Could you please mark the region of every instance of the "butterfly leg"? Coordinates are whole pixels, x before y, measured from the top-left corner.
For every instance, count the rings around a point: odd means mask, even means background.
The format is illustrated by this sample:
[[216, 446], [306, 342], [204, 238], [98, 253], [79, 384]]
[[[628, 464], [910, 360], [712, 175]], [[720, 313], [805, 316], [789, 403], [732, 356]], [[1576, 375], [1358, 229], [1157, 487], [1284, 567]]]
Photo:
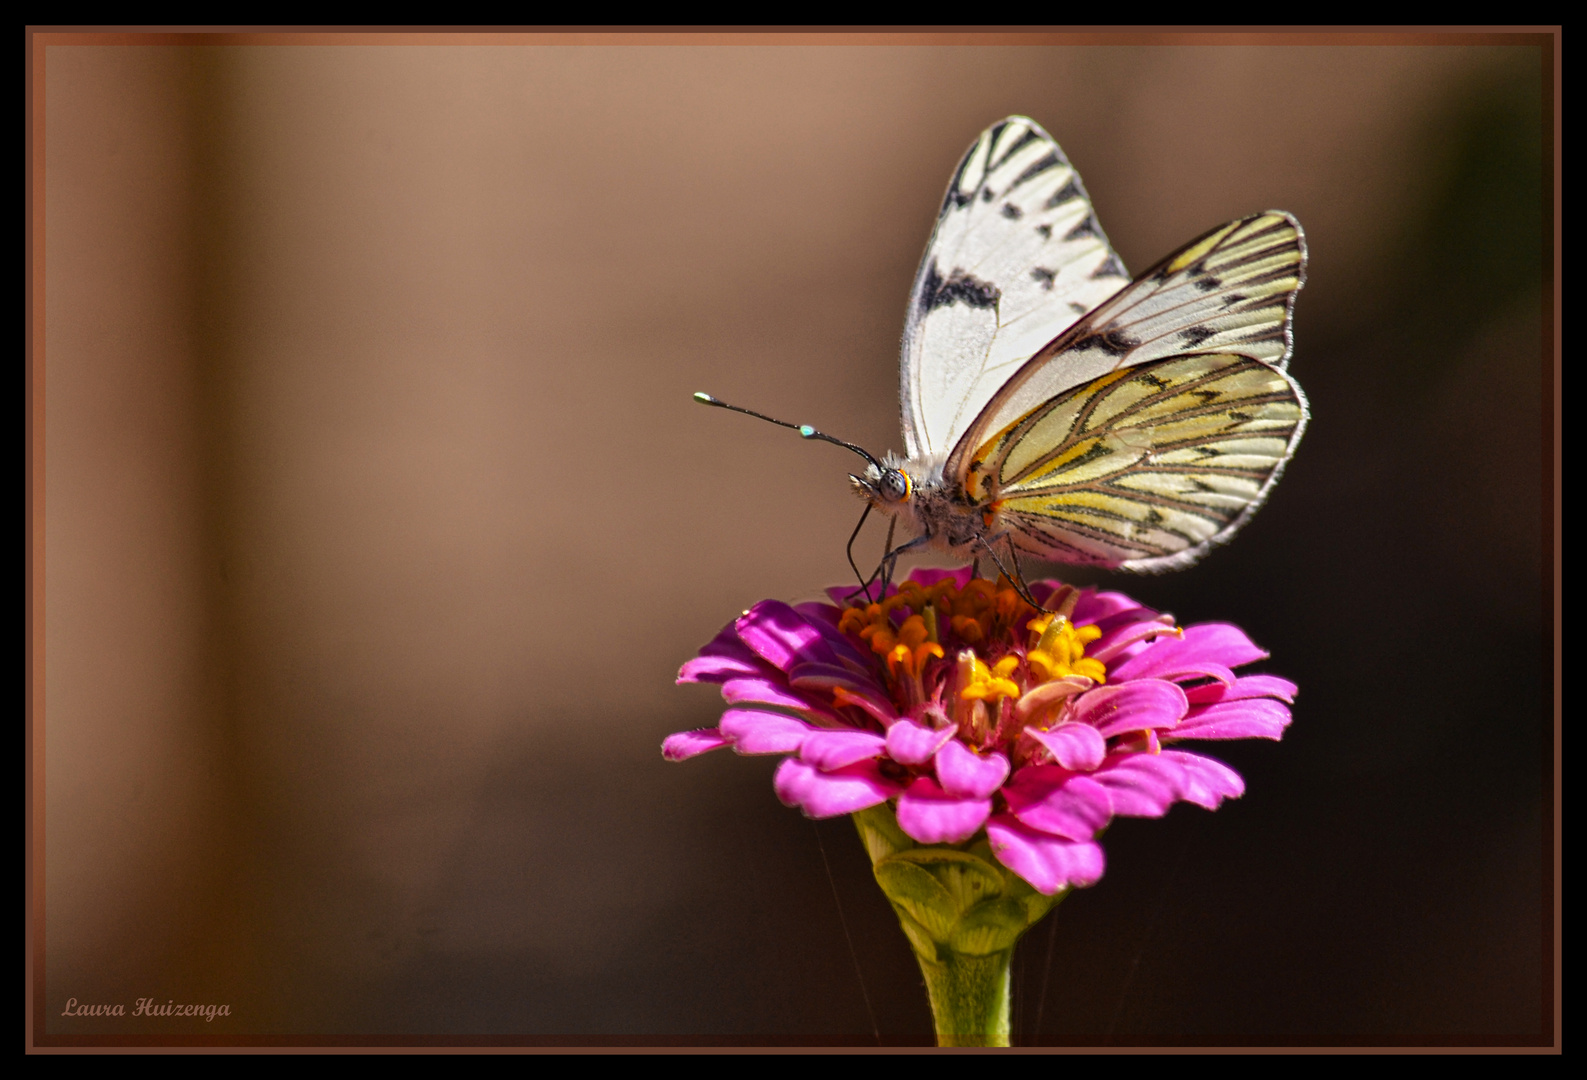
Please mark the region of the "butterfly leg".
[[[851, 534], [846, 549], [847, 559], [860, 584], [860, 592], [864, 593], [868, 603], [872, 602], [869, 590], [869, 582], [861, 574], [854, 559], [852, 548], [872, 508], [868, 502], [859, 521]], [[851, 593], [848, 599], [852, 600], [860, 593]]]
[[926, 544], [930, 538], [929, 536], [920, 536], [901, 545], [895, 549], [890, 550], [883, 558], [883, 565], [885, 569], [882, 584], [882, 596], [886, 597], [886, 591], [896, 570], [897, 561], [900, 556], [910, 550]]
[[[1048, 612], [1046, 608], [1035, 599], [1024, 581], [1018, 558], [1017, 550], [1010, 535], [1006, 532], [997, 534], [989, 538], [983, 537], [977, 538], [1004, 577], [1008, 579], [1022, 599], [1041, 612]], [[992, 546], [992, 541], [1002, 537], [1007, 541], [1010, 555], [1014, 568], [1012, 573], [1004, 565]]]
[[[882, 560], [869, 577], [862, 580], [862, 589], [871, 603], [870, 599], [869, 586], [881, 576], [887, 563], [887, 556], [885, 553]], [[884, 553], [891, 550], [893, 536], [896, 525], [896, 521], [890, 521], [886, 541], [884, 547]], [[882, 597], [885, 598], [886, 581], [882, 585]], [[849, 594], [851, 599], [858, 594]], [[851, 566], [853, 566], [851, 557]], [[856, 572], [858, 576], [857, 567]]]

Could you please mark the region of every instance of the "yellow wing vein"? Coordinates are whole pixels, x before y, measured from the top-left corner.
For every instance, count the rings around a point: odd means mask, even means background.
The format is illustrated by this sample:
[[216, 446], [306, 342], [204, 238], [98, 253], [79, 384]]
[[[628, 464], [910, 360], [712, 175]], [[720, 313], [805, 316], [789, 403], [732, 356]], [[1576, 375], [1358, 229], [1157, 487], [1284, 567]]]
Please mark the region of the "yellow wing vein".
[[[1175, 363], [1175, 359], [1128, 370], [1126, 380], [1113, 375], [1060, 396], [1038, 407], [1016, 424], [996, 448], [994, 475], [999, 475], [1010, 453], [1030, 430], [1058, 408], [1081, 395], [1092, 395], [1070, 422], [1065, 438], [1047, 453], [1030, 462], [1012, 476], [1002, 477], [1002, 487], [1005, 491], [1042, 472], [1087, 439], [1096, 439], [1109, 432], [1137, 430], [1127, 421], [1173, 398], [1195, 394], [1212, 384], [1266, 367], [1257, 362], [1242, 357], [1235, 363], [1182, 383], [1165, 385], [1155, 372]], [[1287, 385], [1284, 390], [1215, 400], [1177, 410], [1172, 414], [1175, 422], [1233, 413], [1236, 424], [1245, 422], [1236, 411], [1291, 400]], [[1086, 423], [1106, 402], [1131, 385], [1144, 383], [1160, 388], [1115, 413], [1106, 424], [1092, 430]], [[1162, 451], [1206, 441], [1206, 435], [1164, 443]], [[1216, 433], [1227, 438], [1228, 427]]]
[[[1021, 466], [1017, 473], [988, 493], [997, 505], [1001, 525], [1022, 550], [1070, 561], [1109, 563], [1168, 558], [1222, 538], [1260, 500], [1270, 480], [1286, 460], [1305, 417], [1303, 400], [1285, 376], [1259, 361], [1236, 354], [1187, 354], [1113, 373], [1041, 404], [993, 439], [976, 456], [979, 470], [990, 457], [996, 477], [1025, 438], [1037, 438], [1052, 447]], [[1038, 427], [1051, 416], [1051, 431]], [[1173, 454], [1189, 460], [1163, 461]]]

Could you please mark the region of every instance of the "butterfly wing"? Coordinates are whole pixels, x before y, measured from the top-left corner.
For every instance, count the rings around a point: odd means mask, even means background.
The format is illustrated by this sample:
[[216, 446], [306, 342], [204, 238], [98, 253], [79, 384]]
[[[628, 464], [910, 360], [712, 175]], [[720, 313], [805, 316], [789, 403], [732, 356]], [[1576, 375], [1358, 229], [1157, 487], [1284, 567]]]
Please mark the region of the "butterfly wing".
[[1057, 395], [1114, 371], [1185, 353], [1237, 353], [1281, 370], [1286, 366], [1291, 344], [1290, 319], [1296, 294], [1303, 284], [1306, 254], [1303, 230], [1290, 214], [1274, 211], [1232, 221], [1198, 238], [1144, 273], [1095, 308], [1038, 351], [1002, 384], [956, 445], [946, 465], [946, 474], [964, 481], [969, 459], [988, 440]]
[[972, 497], [989, 499], [1018, 547], [1044, 558], [1152, 571], [1183, 567], [1235, 533], [1263, 502], [1301, 437], [1308, 415], [1302, 390], [1284, 371], [1243, 355], [1219, 353], [1178, 356], [1120, 370], [1056, 396], [1006, 429], [979, 451], [970, 475]]
[[1004, 381], [1035, 353], [1128, 282], [1128, 276], [1098, 224], [1080, 177], [1051, 136], [1028, 117], [1011, 116], [987, 129], [965, 155], [952, 177], [915, 282], [906, 318], [901, 361], [903, 432], [909, 457], [920, 460], [951, 450]]

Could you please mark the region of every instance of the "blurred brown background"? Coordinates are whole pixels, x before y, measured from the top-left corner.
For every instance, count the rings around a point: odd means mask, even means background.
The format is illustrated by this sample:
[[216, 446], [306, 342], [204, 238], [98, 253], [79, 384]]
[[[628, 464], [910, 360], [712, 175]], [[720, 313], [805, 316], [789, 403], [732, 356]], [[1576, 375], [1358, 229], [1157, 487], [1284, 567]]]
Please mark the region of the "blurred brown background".
[[[881, 449], [898, 448], [897, 350], [905, 299], [949, 172], [983, 126], [1016, 111], [1045, 124], [1081, 170], [1116, 249], [1136, 269], [1223, 220], [1269, 207], [1297, 213], [1311, 241], [1292, 370], [1313, 400], [1314, 423], [1273, 500], [1236, 541], [1187, 573], [1116, 584], [1187, 621], [1237, 620], [1303, 689], [1284, 743], [1218, 747], [1248, 778], [1243, 801], [1112, 828], [1107, 876], [1030, 934], [1017, 962], [1016, 1042], [1528, 1036], [1544, 1029], [1549, 649], [1542, 554], [1544, 73], [1537, 47], [1056, 47], [530, 46], [51, 46], [45, 64], [46, 1015], [49, 1032], [430, 1032], [929, 1039], [919, 975], [846, 821], [811, 824], [775, 802], [768, 759], [661, 760], [665, 733], [715, 722], [715, 694], [671, 684], [676, 667], [742, 607], [844, 581], [843, 543], [860, 509], [846, 490], [847, 454], [689, 401], [701, 389]], [[229, 1020], [64, 1019], [63, 1005], [140, 998], [231, 1004]]]

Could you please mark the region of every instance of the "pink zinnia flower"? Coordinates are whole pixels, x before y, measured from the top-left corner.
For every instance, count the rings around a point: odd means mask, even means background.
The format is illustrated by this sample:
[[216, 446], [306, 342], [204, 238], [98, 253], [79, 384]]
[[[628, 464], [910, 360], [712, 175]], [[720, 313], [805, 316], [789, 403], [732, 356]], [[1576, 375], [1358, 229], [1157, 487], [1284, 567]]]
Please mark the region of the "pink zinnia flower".
[[717, 682], [729, 707], [716, 727], [673, 734], [662, 745], [668, 760], [681, 760], [727, 745], [744, 754], [787, 754], [774, 782], [781, 801], [818, 818], [854, 813], [892, 800], [899, 829], [923, 845], [961, 845], [984, 830], [994, 856], [1045, 896], [1099, 881], [1105, 865], [1097, 837], [1114, 816], [1159, 817], [1180, 800], [1213, 809], [1245, 790], [1240, 776], [1222, 761], [1177, 747], [1184, 741], [1282, 737], [1296, 686], [1270, 675], [1236, 675], [1233, 669], [1267, 657], [1237, 626], [1213, 623], [1185, 627], [1119, 593], [1038, 581], [1030, 591], [1051, 613], [1037, 612], [1012, 587], [977, 578], [968, 567], [958, 571], [919, 570], [878, 604], [844, 607], [848, 589], [829, 590], [834, 603], [762, 601], [728, 626], [680, 670], [678, 682]]

